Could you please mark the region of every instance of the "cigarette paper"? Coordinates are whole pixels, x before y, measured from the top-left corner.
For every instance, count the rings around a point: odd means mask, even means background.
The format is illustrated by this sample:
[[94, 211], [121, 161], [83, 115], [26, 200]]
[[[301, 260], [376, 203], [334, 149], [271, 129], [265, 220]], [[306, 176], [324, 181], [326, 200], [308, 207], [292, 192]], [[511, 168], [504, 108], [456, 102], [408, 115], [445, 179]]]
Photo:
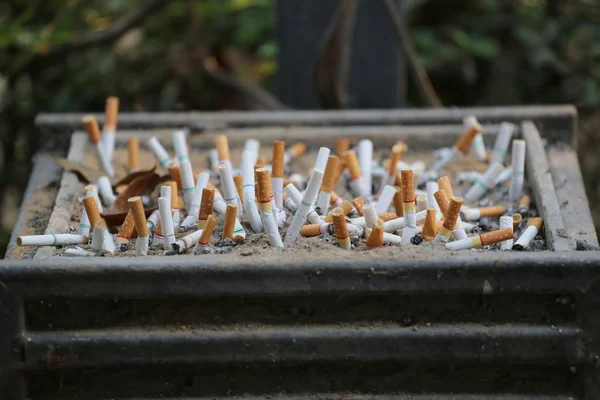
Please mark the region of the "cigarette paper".
[[473, 183], [481, 179], [482, 178], [482, 174], [476, 171], [464, 171], [459, 173], [458, 174], [456, 179], [459, 184], [461, 184], [466, 182], [469, 183]]
[[[299, 208], [302, 200], [302, 195], [299, 191], [293, 184], [288, 184], [284, 189], [284, 193], [288, 195], [290, 200], [295, 204], [296, 210]], [[321, 224], [325, 221], [319, 216], [314, 208], [310, 206], [307, 218], [311, 224]]]
[[93, 231], [95, 224], [101, 219], [96, 202], [93, 196], [89, 196], [83, 199], [83, 203], [90, 223], [90, 231]]
[[204, 188], [202, 192], [200, 209], [199, 211], [198, 226], [200, 229], [204, 229], [208, 220], [210, 215], [212, 215], [213, 209], [213, 205], [215, 193], [215, 189], [211, 188]]
[[316, 168], [315, 168], [309, 182], [306, 190], [299, 205], [297, 204], [298, 208], [289, 226], [283, 241], [289, 243], [295, 241], [300, 230], [312, 208], [312, 204], [315, 200], [322, 182], [324, 171]]
[[[487, 154], [485, 146], [481, 132], [478, 132], [474, 137], [470, 148], [476, 156], [479, 161], [485, 161], [487, 158]], [[464, 126], [468, 129], [472, 126], [478, 124], [477, 118], [474, 116], [466, 116], [463, 121]]]
[[507, 122], [502, 122], [498, 133], [496, 139], [490, 160], [490, 163], [499, 163], [503, 164], [505, 159], [506, 153], [512, 137], [513, 133], [515, 129], [515, 125]]
[[347, 249], [351, 249], [351, 245], [347, 227], [346, 222], [344, 210], [338, 207], [332, 211], [332, 215], [336, 239], [340, 248]]
[[301, 229], [301, 235], [305, 237], [309, 237], [318, 236], [322, 234], [326, 233], [331, 223], [324, 223], [322, 224], [314, 224], [304, 225]]
[[[154, 241], [156, 231], [158, 227], [159, 219], [159, 213], [158, 209], [155, 209], [147, 219], [146, 224], [149, 233], [148, 238], [146, 245], [146, 249], [149, 246], [150, 242]], [[140, 237], [139, 233], [138, 235], [138, 239]], [[137, 243], [136, 245], [136, 250], [137, 248]], [[143, 203], [142, 206], [143, 208]]]
[[98, 187], [103, 200], [107, 208], [111, 208], [117, 196], [113, 193], [112, 186], [108, 177], [106, 176], [101, 176], [98, 180]]
[[446, 244], [446, 248], [450, 250], [462, 250], [476, 248], [508, 240], [513, 238], [513, 233], [511, 228], [507, 228], [491, 232], [456, 241]]
[[87, 236], [70, 234], [46, 234], [42, 235], [29, 235], [17, 237], [17, 246], [46, 246], [63, 245], [84, 244], [88, 243], [89, 239]]
[[219, 173], [221, 181], [221, 185], [223, 193], [223, 198], [228, 206], [229, 204], [237, 206], [236, 207], [238, 218], [240, 214], [240, 210], [242, 207], [238, 198], [237, 190], [234, 182], [230, 163], [226, 163], [219, 166]]
[[289, 211], [295, 212], [297, 209], [297, 207], [293, 200], [284, 192], [283, 198], [284, 204], [284, 206], [288, 208]]
[[104, 125], [103, 126], [102, 141], [107, 159], [112, 160], [115, 144], [115, 135], [117, 127], [117, 120], [119, 105], [119, 97], [108, 97], [106, 101]]
[[[180, 200], [177, 189], [177, 185], [175, 181], [167, 181], [161, 188], [161, 196], [168, 197], [170, 198], [171, 210], [173, 224], [173, 228], [175, 229], [179, 228], [181, 215], [179, 207], [180, 207]], [[167, 185], [171, 189], [167, 191], [166, 189]]]
[[133, 212], [131, 208], [130, 208], [127, 213], [126, 217], [119, 230], [116, 238], [117, 242], [124, 244], [128, 243], [135, 229], [135, 222]]
[[[272, 204], [273, 196], [270, 175], [269, 171], [263, 167], [256, 170], [256, 180], [258, 191], [258, 200], [260, 213], [263, 225], [270, 244], [274, 247], [282, 247], [284, 246], [279, 233], [277, 224], [272, 211]], [[299, 208], [298, 213], [301, 209]]]
[[503, 170], [495, 179], [492, 185], [494, 187], [505, 182], [511, 178], [512, 174], [512, 167], [508, 167]]
[[512, 215], [513, 225], [513, 232], [517, 230], [519, 227], [522, 220], [522, 218], [521, 214], [516, 213]]
[[370, 190], [368, 190], [365, 182], [362, 176], [360, 167], [359, 162], [354, 151], [350, 150], [345, 153], [345, 160], [351, 179], [350, 184], [350, 188], [352, 193], [355, 197], [362, 196], [368, 204], [370, 198]]
[[256, 161], [259, 155], [260, 147], [260, 141], [259, 141], [255, 139], [247, 139], [245, 142], [244, 146], [243, 151], [248, 151], [253, 154], [252, 155], [251, 160], [251, 164], [254, 165], [256, 164]]
[[244, 199], [243, 206], [245, 212], [248, 217], [252, 230], [257, 233], [262, 232], [263, 228], [262, 222], [255, 200], [256, 196], [255, 183], [255, 174], [253, 164], [254, 154], [250, 151], [247, 150], [242, 152], [242, 158], [241, 163], [242, 171], [243, 195]]
[[[514, 236], [513, 221], [512, 216], [501, 216], [500, 219], [499, 223], [499, 227], [501, 230], [504, 229], [510, 229]], [[501, 242], [500, 243], [500, 249], [503, 250], [509, 250], [512, 248], [513, 244], [513, 240], [512, 239], [508, 239]]]
[[465, 220], [473, 221], [478, 220], [482, 217], [498, 217], [502, 215], [506, 212], [506, 208], [502, 206], [487, 206], [489, 207], [472, 208], [464, 209], [463, 207], [462, 213]]
[[364, 182], [365, 187], [367, 191], [367, 196], [363, 196], [368, 200], [371, 194], [372, 182], [372, 172], [373, 148], [373, 144], [371, 140], [363, 139], [358, 142], [357, 148], [358, 154], [358, 158], [360, 169]]
[[333, 156], [329, 155], [326, 165], [323, 179], [319, 194], [317, 200], [316, 204], [316, 208], [320, 213], [322, 215], [327, 215], [331, 198], [331, 193], [335, 184], [336, 173], [338, 166], [339, 159], [337, 156]]
[[130, 137], [127, 142], [128, 154], [128, 173], [132, 173], [136, 172], [140, 170], [139, 141], [137, 137]]
[[483, 176], [481, 180], [478, 181], [470, 188], [465, 197], [466, 200], [471, 202], [478, 201], [493, 185], [495, 178], [501, 173], [504, 168], [501, 164], [495, 163], [490, 166]]
[[314, 168], [323, 171], [327, 168], [326, 167], [330, 153], [330, 149], [325, 147], [321, 147], [319, 150], [315, 164]]
[[167, 169], [172, 180], [176, 182], [176, 189], [177, 191], [181, 191], [183, 190], [183, 186], [181, 172], [179, 164], [174, 160], [171, 160], [167, 165]]
[[96, 253], [89, 251], [86, 250], [79, 247], [72, 247], [74, 248], [69, 248], [65, 249], [64, 254], [65, 256], [70, 257], [92, 257], [96, 256]]
[[363, 197], [361, 196], [352, 200], [352, 204], [356, 210], [359, 215], [362, 216], [364, 215], [363, 209], [365, 205], [365, 202]]
[[192, 208], [192, 204], [194, 199], [196, 187], [195, 186], [192, 167], [189, 160], [180, 161], [180, 167], [182, 186], [185, 207], [188, 212]]
[[97, 222], [92, 234], [91, 244], [92, 250], [98, 254], [102, 253], [104, 246], [105, 236], [107, 232], [107, 228], [106, 223], [102, 218], [101, 220]]
[[[352, 204], [349, 201], [345, 200], [336, 208], [340, 208], [343, 210], [345, 215], [347, 215], [353, 208]], [[331, 213], [324, 218], [323, 221], [328, 222], [332, 222], [333, 220], [333, 214]]]
[[168, 173], [167, 165], [172, 161], [168, 153], [156, 137], [152, 137], [147, 140], [146, 144], [150, 150], [151, 150], [161, 167]]
[[536, 236], [540, 230], [542, 226], [543, 222], [541, 218], [537, 217], [528, 219], [527, 228], [523, 232], [517, 241], [513, 244], [512, 250], [521, 251], [528, 247], [531, 242]]
[[437, 222], [436, 210], [433, 208], [428, 208], [426, 211], [426, 216], [424, 225], [422, 231], [423, 239], [428, 242], [433, 242], [433, 241], [437, 235], [438, 231], [437, 225], [436, 220]]
[[281, 141], [273, 141], [272, 162], [272, 185], [274, 194], [275, 202], [276, 207], [280, 209], [283, 208], [283, 204], [284, 170], [285, 166], [284, 162], [285, 146], [285, 142]]
[[521, 198], [523, 190], [524, 176], [524, 169], [526, 145], [525, 140], [515, 139], [512, 143], [512, 173], [509, 190], [509, 201], [516, 202]]
[[[441, 212], [438, 204], [436, 200], [434, 195], [440, 188], [438, 183], [434, 181], [429, 181], [426, 185], [426, 194], [428, 206], [434, 208], [436, 213], [436, 220], [441, 220]], [[451, 186], [450, 189], [452, 191]]]
[[172, 214], [171, 203], [171, 199], [167, 197], [159, 197], [158, 202], [160, 219], [162, 228], [163, 238], [163, 246], [165, 251], [172, 250], [171, 246], [176, 240], [174, 230]]
[[429, 206], [427, 195], [418, 195], [416, 201], [416, 210], [417, 212], [425, 210], [430, 207]]
[[402, 191], [401, 186], [395, 186], [396, 190], [393, 200], [395, 211], [398, 217], [402, 217], [403, 215], [403, 210]]
[[186, 136], [189, 132], [186, 130], [177, 130], [172, 133], [173, 145], [178, 162], [181, 163], [189, 160], [188, 146], [187, 145]]
[[216, 226], [217, 220], [215, 216], [211, 214], [207, 218], [205, 226], [195, 246], [198, 249], [207, 246], [209, 243], [214, 230]]
[[330, 206], [335, 207], [339, 206], [343, 201], [344, 200], [340, 197], [332, 190], [331, 192], [330, 205]]
[[295, 159], [301, 156], [306, 150], [306, 145], [303, 143], [297, 143], [293, 145], [284, 153], [284, 164], [287, 165]]
[[219, 155], [217, 149], [212, 149], [210, 150], [209, 151], [209, 164], [211, 168], [213, 171], [217, 170], [218, 166], [220, 165], [219, 160]]
[[519, 213], [524, 216], [528, 214], [530, 206], [531, 201], [531, 197], [527, 195], [523, 195], [519, 201], [518, 208]]
[[453, 196], [450, 200], [450, 202], [446, 211], [444, 221], [437, 234], [433, 242], [434, 244], [445, 243], [447, 242], [453, 230], [458, 219], [463, 200], [459, 197]]
[[203, 232], [203, 230], [197, 230], [187, 235], [181, 239], [176, 241], [174, 245], [172, 246], [176, 252], [181, 254], [194, 245], [199, 239]]
[[218, 155], [219, 165], [230, 164], [230, 152], [228, 140], [227, 136], [223, 135], [218, 135], [215, 139], [215, 143]]
[[[390, 233], [398, 231], [404, 229], [406, 226], [406, 222], [405, 217], [398, 217], [387, 221], [380, 217], [386, 213], [378, 215], [380, 219], [384, 220], [384, 228], [385, 232], [389, 232]], [[422, 224], [425, 220], [427, 213], [426, 209], [422, 211], [415, 214], [416, 224]]]
[[102, 168], [111, 179], [115, 174], [109, 159], [105, 153], [105, 149], [101, 141], [101, 137], [98, 124], [96, 118], [93, 116], [89, 115], [83, 117], [83, 123], [91, 143], [94, 148], [97, 159]]
[[222, 238], [223, 240], [228, 238], [233, 239], [234, 230], [235, 226], [235, 221], [237, 218], [237, 206], [232, 204], [228, 204], [227, 207], [224, 218], [224, 226], [222, 234]]
[[378, 247], [382, 247], [384, 242], [384, 229], [383, 224], [384, 224], [382, 220], [378, 219], [375, 223], [368, 238], [366, 242], [367, 247], [371, 248]]
[[213, 208], [216, 213], [223, 215], [225, 212], [227, 203], [225, 201], [218, 189], [217, 189], [209, 182], [207, 185], [207, 187], [216, 189], [215, 190], [215, 191], [213, 203]]
[[397, 192], [396, 188], [394, 186], [386, 185], [383, 190], [381, 195], [375, 206], [377, 213], [382, 213], [387, 211], [392, 203], [393, 199]]
[[207, 185], [209, 181], [209, 174], [205, 172], [199, 174], [193, 193], [191, 203], [188, 208], [188, 213], [181, 225], [184, 228], [188, 228], [196, 224], [199, 218], [200, 204], [202, 197], [203, 190]]
[[[79, 235], [89, 236], [91, 229], [90, 220], [89, 220], [82, 198], [81, 205], [81, 214], [79, 227], [78, 232]], [[86, 192], [84, 197], [92, 197], [95, 192], [94, 187], [90, 185], [85, 186]]]
[[364, 210], [364, 218], [365, 224], [364, 226], [368, 229], [372, 229], [376, 222], [377, 222], [378, 218], [377, 212], [375, 207], [371, 205], [366, 205], [363, 210]]

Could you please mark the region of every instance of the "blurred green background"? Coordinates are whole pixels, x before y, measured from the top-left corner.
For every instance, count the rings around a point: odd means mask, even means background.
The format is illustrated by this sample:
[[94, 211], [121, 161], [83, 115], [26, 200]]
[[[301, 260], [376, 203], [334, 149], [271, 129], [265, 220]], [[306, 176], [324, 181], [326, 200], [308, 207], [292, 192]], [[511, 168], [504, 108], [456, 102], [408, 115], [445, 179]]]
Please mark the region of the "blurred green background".
[[[257, 107], [222, 89], [216, 80], [202, 71], [202, 65], [215, 64], [238, 80], [273, 91], [277, 66], [277, 50], [274, 0], [3, 0], [0, 6], [0, 255], [8, 240], [27, 181], [36, 144], [33, 120], [38, 112], [66, 112], [103, 111], [106, 96], [119, 95], [122, 111], [213, 110]], [[600, 113], [595, 111], [600, 101], [600, 8], [595, 0], [406, 0], [404, 17], [411, 40], [445, 106], [574, 103], [582, 113], [582, 163], [592, 207], [598, 213], [600, 163], [595, 129], [600, 125]], [[408, 106], [423, 106], [409, 83], [406, 102]]]

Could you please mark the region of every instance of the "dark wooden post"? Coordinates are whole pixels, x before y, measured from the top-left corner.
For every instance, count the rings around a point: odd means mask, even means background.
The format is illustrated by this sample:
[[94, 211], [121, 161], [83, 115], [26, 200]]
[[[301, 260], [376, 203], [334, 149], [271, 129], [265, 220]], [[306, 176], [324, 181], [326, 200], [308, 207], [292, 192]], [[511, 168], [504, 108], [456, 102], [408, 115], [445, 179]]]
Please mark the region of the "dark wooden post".
[[[349, 100], [349, 108], [394, 108], [402, 105], [404, 66], [400, 46], [384, 8], [378, 0], [360, 0], [358, 8], [353, 40], [350, 76], [348, 88]], [[279, 53], [279, 64], [277, 95], [288, 107], [304, 109], [320, 108], [314, 87], [313, 74], [316, 56], [327, 27], [335, 12], [339, 0], [279, 0], [277, 4], [277, 14]], [[400, 14], [402, 0], [395, 1]]]

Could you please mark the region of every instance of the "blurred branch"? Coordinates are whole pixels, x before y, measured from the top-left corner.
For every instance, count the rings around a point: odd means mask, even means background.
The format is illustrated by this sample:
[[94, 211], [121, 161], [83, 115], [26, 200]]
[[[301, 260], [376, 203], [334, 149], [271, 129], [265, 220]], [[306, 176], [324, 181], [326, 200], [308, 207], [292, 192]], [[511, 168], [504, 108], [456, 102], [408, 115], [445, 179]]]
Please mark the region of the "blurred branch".
[[23, 73], [35, 68], [39, 68], [39, 63], [66, 57], [70, 53], [86, 50], [95, 47], [109, 45], [115, 42], [129, 30], [143, 23], [148, 16], [157, 12], [170, 2], [170, 0], [151, 0], [138, 9], [118, 20], [106, 29], [98, 32], [91, 32], [84, 34], [74, 41], [60, 45], [58, 45], [46, 52], [34, 54], [8, 74], [9, 85], [17, 77]]
[[408, 60], [409, 65], [409, 69], [422, 96], [427, 103], [432, 107], [441, 108], [443, 105], [433, 86], [425, 69], [419, 64], [418, 55], [411, 42], [409, 34], [399, 16], [392, 0], [381, 0], [386, 9], [394, 29]]

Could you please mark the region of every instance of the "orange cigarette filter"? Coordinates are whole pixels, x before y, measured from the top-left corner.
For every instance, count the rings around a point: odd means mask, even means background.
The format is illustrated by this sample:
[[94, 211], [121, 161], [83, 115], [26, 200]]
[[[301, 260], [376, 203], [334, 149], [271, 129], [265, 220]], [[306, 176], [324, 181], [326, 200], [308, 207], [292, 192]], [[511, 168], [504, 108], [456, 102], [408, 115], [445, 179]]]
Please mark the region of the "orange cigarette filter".
[[296, 143], [291, 146], [290, 147], [288, 151], [292, 158], [293, 159], [294, 159], [301, 156], [301, 155], [305, 153], [306, 149], [306, 144], [301, 142], [300, 143]]
[[255, 165], [255, 169], [258, 168], [263, 168], [266, 164], [266, 159], [263, 157], [258, 157]]
[[178, 191], [177, 183], [174, 181], [168, 181], [163, 185], [167, 186], [171, 186], [171, 207], [174, 209], [181, 208], [181, 203], [179, 198]]
[[140, 170], [139, 141], [137, 137], [128, 138], [127, 146], [128, 150], [128, 165], [129, 171]]
[[238, 195], [238, 199], [240, 200], [242, 205], [244, 204], [243, 195], [243, 178], [241, 175], [237, 175], [233, 177], [234, 183], [235, 183]]
[[101, 218], [95, 200], [93, 196], [90, 196], [83, 199], [83, 204], [89, 219], [90, 223], [90, 232], [92, 231], [95, 225]]
[[406, 151], [407, 147], [404, 142], [400, 142], [393, 146], [392, 151], [390, 158], [390, 163], [388, 172], [389, 176], [395, 176], [397, 170], [397, 166], [398, 162]]
[[95, 116], [91, 115], [85, 115], [82, 120], [89, 139], [92, 144], [98, 144], [101, 140], [101, 135], [97, 120], [96, 120]]
[[506, 212], [506, 208], [502, 206], [496, 205], [497, 206], [479, 207], [480, 217], [494, 217], [501, 216]]
[[105, 131], [110, 131], [115, 132], [117, 127], [117, 119], [119, 107], [119, 98], [112, 96], [107, 98], [105, 108], [105, 119], [103, 127]]
[[[350, 204], [350, 202], [346, 200], [344, 200], [336, 209], [338, 208], [342, 210], [344, 214], [345, 215], [349, 213], [353, 208], [352, 204]], [[331, 213], [324, 218], [324, 222], [333, 222], [333, 210]]]
[[125, 242], [129, 241], [135, 230], [135, 222], [133, 212], [131, 208], [129, 208], [128, 212], [124, 221], [119, 230], [116, 238], [118, 242]]
[[518, 228], [522, 220], [522, 218], [521, 214], [517, 213], [516, 213], [512, 215], [513, 221], [513, 231], [516, 231]]
[[460, 210], [463, 203], [463, 199], [454, 195], [450, 200], [450, 201], [444, 221], [443, 225], [446, 229], [450, 231], [454, 228], [459, 216]]
[[482, 128], [480, 124], [476, 122], [476, 124], [471, 125], [468, 129], [463, 135], [457, 142], [455, 146], [458, 150], [465, 154], [466, 154], [468, 150], [471, 145], [473, 140], [477, 134], [481, 132]]
[[320, 191], [327, 193], [330, 193], [335, 185], [335, 181], [338, 165], [338, 157], [330, 155], [327, 162], [321, 186]]
[[448, 216], [447, 215], [450, 200], [445, 191], [444, 191], [440, 189], [440, 190], [434, 193], [434, 196], [439, 206], [441, 212], [444, 217]]
[[214, 198], [215, 193], [215, 189], [211, 188], [204, 188], [202, 193], [200, 209], [199, 214], [198, 225], [201, 230], [206, 226], [209, 216], [212, 215]]
[[351, 179], [354, 180], [359, 178], [362, 176], [358, 160], [356, 154], [353, 150], [350, 150], [345, 153], [345, 157], [347, 168], [348, 168]]
[[365, 206], [364, 198], [361, 196], [352, 200], [352, 203], [354, 207], [357, 211], [360, 216], [362, 216], [364, 215], [363, 210], [364, 204]]
[[335, 235], [338, 240], [342, 240], [348, 238], [349, 234], [347, 228], [345, 213], [341, 207], [338, 207], [333, 210], [331, 214], [334, 227]]
[[534, 226], [536, 227], [538, 231], [540, 231], [543, 224], [543, 222], [542, 218], [538, 217], [533, 217], [535, 218], [529, 218], [527, 225], [528, 226]]
[[408, 203], [415, 202], [415, 193], [413, 173], [413, 169], [402, 169], [401, 172], [402, 191], [403, 197], [403, 202]]
[[393, 203], [396, 213], [398, 217], [402, 217], [403, 215], [403, 201], [402, 190], [400, 186], [395, 186], [396, 190], [396, 192], [393, 199]]
[[438, 229], [436, 219], [436, 212], [434, 208], [428, 208], [426, 213], [426, 217], [422, 232], [423, 239], [428, 242], [432, 242], [435, 238], [438, 232]]
[[176, 162], [172, 161], [167, 166], [167, 168], [172, 180], [176, 182], [176, 186], [177, 190], [182, 191], [183, 187], [181, 173], [179, 165]]
[[229, 146], [228, 139], [226, 135], [218, 135], [215, 139], [215, 143], [218, 154], [219, 159], [219, 163], [223, 163], [229, 160], [230, 160], [230, 151]]
[[146, 221], [143, 204], [140, 196], [128, 198], [128, 202], [130, 210], [133, 215], [135, 229], [137, 232], [139, 238], [148, 237], [149, 233]]
[[336, 140], [336, 154], [340, 157], [344, 156], [345, 153], [349, 150], [350, 150], [350, 143], [348, 139], [344, 138], [340, 138]]
[[444, 191], [448, 197], [449, 198], [453, 197], [454, 195], [452, 187], [450, 180], [448, 176], [441, 176], [437, 181], [439, 188]]
[[217, 218], [213, 215], [209, 215], [206, 221], [206, 222], [199, 239], [198, 240], [198, 244], [203, 246], [208, 244], [209, 243], [217, 222]]
[[272, 168], [272, 178], [284, 178], [284, 164], [285, 142], [283, 141], [273, 141]]
[[324, 231], [322, 231], [321, 224], [310, 224], [308, 225], [304, 225], [301, 229], [301, 234], [305, 237], [311, 237], [318, 236], [324, 233]]
[[514, 238], [513, 230], [510, 227], [486, 233], [479, 235], [481, 241], [483, 247], [484, 246], [512, 239]]
[[378, 214], [378, 219], [380, 219], [384, 222], [386, 222], [390, 220], [395, 219], [397, 218], [397, 214], [394, 212], [386, 212]]
[[332, 189], [331, 194], [330, 201], [330, 205], [334, 206], [337, 201], [338, 201], [339, 197]]
[[518, 205], [519, 208], [528, 208], [530, 207], [531, 199], [529, 195], [525, 195], [521, 197], [521, 198]]
[[229, 238], [233, 239], [233, 235], [235, 226], [235, 221], [237, 217], [237, 206], [232, 204], [228, 204], [226, 208], [224, 219], [224, 226], [222, 235], [222, 239], [226, 239]]
[[367, 237], [366, 245], [371, 248], [376, 247], [383, 247], [384, 225], [382, 219], [378, 219], [374, 225], [368, 238]]
[[264, 204], [270, 203], [273, 197], [272, 184], [271, 182], [269, 170], [265, 168], [261, 168], [256, 170], [256, 182], [258, 190], [257, 196], [259, 203]]

